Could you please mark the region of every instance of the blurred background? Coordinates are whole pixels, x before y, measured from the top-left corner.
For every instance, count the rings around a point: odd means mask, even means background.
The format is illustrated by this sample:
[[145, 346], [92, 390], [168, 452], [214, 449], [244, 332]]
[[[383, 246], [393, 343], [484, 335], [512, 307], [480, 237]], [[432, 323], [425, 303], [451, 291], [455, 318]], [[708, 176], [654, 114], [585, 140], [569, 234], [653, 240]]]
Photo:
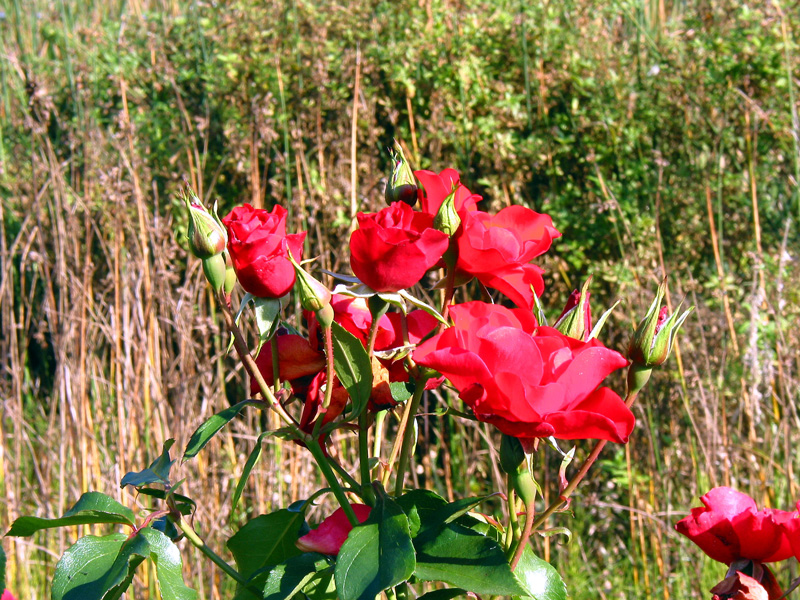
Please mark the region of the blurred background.
[[[800, 199], [798, 2], [714, 0], [509, 1], [445, 0], [325, 2], [321, 0], [190, 2], [168, 0], [5, 0], [0, 3], [0, 215], [0, 527], [21, 515], [59, 516], [86, 490], [101, 490], [132, 506], [151, 505], [118, 489], [122, 474], [147, 467], [170, 436], [181, 449], [200, 422], [247, 394], [246, 379], [232, 356], [198, 262], [186, 256], [184, 207], [176, 194], [186, 180], [208, 204], [218, 199], [221, 215], [244, 201], [266, 209], [279, 202], [290, 210], [290, 229], [309, 231], [307, 252], [324, 269], [348, 272], [348, 232], [354, 212], [379, 210], [390, 162], [386, 148], [398, 137], [418, 169], [458, 168], [467, 187], [485, 197], [484, 211], [519, 203], [550, 214], [563, 236], [540, 262], [547, 270], [545, 308], [557, 317], [570, 291], [591, 275], [594, 317], [622, 298], [601, 339], [624, 353], [633, 327], [644, 314], [662, 277], [668, 277], [670, 306], [695, 304], [672, 358], [639, 398], [635, 434], [627, 446], [608, 447], [567, 513], [551, 517], [549, 527], [569, 527], [575, 535], [536, 539], [538, 552], [562, 570], [573, 598], [702, 598], [726, 571], [673, 531], [673, 524], [713, 485], [730, 485], [751, 494], [761, 504], [790, 510], [800, 496], [796, 479], [800, 353]], [[270, 438], [238, 508], [231, 513], [231, 494], [260, 429], [254, 411], [230, 425], [198, 458], [177, 469], [183, 492], [199, 501], [195, 527], [217, 551], [247, 518], [306, 497], [319, 486], [305, 449]], [[415, 460], [416, 483], [456, 497], [505, 487], [491, 468], [489, 428], [442, 415], [440, 398], [429, 395]], [[30, 539], [4, 539], [10, 587], [20, 599], [45, 598], [58, 556], [87, 528], [43, 532]], [[185, 574], [202, 598], [229, 598], [232, 588], [195, 549], [184, 545]], [[538, 466], [540, 482], [552, 498], [559, 457], [550, 450]], [[334, 438], [333, 450], [348, 468], [356, 455], [351, 438]], [[156, 597], [146, 574], [128, 598]], [[794, 566], [777, 573], [786, 586]], [[578, 463], [591, 446], [578, 443]]]

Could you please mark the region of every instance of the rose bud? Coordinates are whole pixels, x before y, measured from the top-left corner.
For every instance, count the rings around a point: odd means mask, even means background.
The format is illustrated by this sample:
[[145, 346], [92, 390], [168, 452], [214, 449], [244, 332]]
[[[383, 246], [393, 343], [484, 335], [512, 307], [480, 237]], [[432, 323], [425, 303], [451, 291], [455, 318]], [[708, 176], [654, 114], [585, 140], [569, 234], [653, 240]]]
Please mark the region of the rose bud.
[[296, 279], [294, 288], [303, 309], [312, 312], [318, 312], [331, 304], [332, 295], [329, 289], [303, 269], [295, 260], [290, 251], [288, 256], [291, 263], [295, 270]]
[[385, 197], [386, 203], [390, 205], [395, 202], [400, 201], [413, 207], [417, 203], [418, 189], [417, 183], [412, 170], [399, 143], [395, 139], [393, 148], [389, 150], [391, 156], [394, 164], [390, 178], [385, 190]]
[[188, 210], [190, 218], [188, 232], [189, 248], [193, 255], [201, 259], [206, 259], [220, 254], [225, 250], [228, 239], [226, 229], [216, 216], [216, 204], [213, 213], [209, 213], [192, 190], [188, 189], [183, 198]]
[[590, 278], [580, 291], [574, 290], [571, 294], [561, 315], [554, 325], [555, 329], [570, 337], [584, 341], [587, 341], [592, 328], [591, 310], [589, 303], [590, 293], [588, 289]]
[[461, 224], [461, 219], [458, 214], [455, 207], [455, 188], [445, 199], [442, 203], [434, 219], [433, 224], [434, 228], [445, 233], [449, 236], [453, 236], [456, 232]]
[[[316, 552], [327, 555], [334, 556], [338, 555], [340, 549], [353, 527], [348, 520], [343, 509], [339, 508], [325, 519], [319, 526], [297, 540], [296, 545], [303, 552]], [[367, 520], [371, 511], [371, 507], [361, 504], [350, 504], [359, 522], [362, 523]]]
[[694, 307], [691, 307], [680, 315], [676, 312], [670, 316], [667, 313], [667, 307], [659, 308], [666, 291], [666, 280], [659, 286], [656, 296], [645, 317], [640, 323], [634, 334], [629, 347], [628, 358], [636, 365], [649, 368], [663, 364], [670, 354], [674, 339], [679, 329]]

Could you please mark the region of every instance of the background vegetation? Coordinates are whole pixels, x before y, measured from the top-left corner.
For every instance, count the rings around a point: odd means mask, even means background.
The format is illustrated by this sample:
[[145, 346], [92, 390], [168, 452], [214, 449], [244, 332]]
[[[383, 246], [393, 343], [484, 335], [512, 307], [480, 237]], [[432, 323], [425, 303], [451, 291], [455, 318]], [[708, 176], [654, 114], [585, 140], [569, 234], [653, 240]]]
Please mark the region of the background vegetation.
[[[398, 136], [423, 168], [455, 167], [492, 210], [517, 202], [551, 214], [564, 235], [543, 262], [548, 272], [547, 306], [557, 315], [570, 290], [592, 273], [595, 313], [622, 297], [604, 337], [607, 344], [621, 350], [664, 274], [669, 277], [671, 306], [683, 301], [698, 306], [681, 334], [679, 352], [652, 382], [636, 409], [638, 427], [629, 446], [607, 449], [592, 480], [571, 503], [575, 518], [557, 514], [550, 525], [567, 525], [575, 534], [570, 545], [562, 535], [537, 541], [541, 554], [562, 568], [574, 598], [699, 598], [725, 571], [673, 532], [672, 525], [711, 485], [732, 484], [768, 505], [789, 509], [800, 496], [796, 479], [800, 352], [798, 84], [798, 2], [715, 0], [510, 1], [450, 0], [324, 2], [317, 0], [194, 2], [171, 0], [3, 0], [0, 70], [0, 223], [0, 526], [22, 514], [59, 515], [88, 488], [115, 494], [125, 503], [148, 504], [118, 489], [120, 476], [152, 460], [168, 436], [183, 444], [201, 421], [245, 394], [245, 382], [234, 366], [197, 261], [188, 260], [181, 237], [187, 223], [176, 194], [185, 179], [207, 200], [219, 198], [222, 213], [243, 201], [266, 207], [278, 201], [290, 208], [293, 224], [310, 232], [308, 253], [330, 270], [348, 270], [346, 246], [352, 214], [381, 207], [388, 144]], [[196, 461], [183, 465], [184, 491], [200, 501], [196, 526], [215, 548], [248, 517], [307, 496], [310, 467], [303, 449], [271, 441], [236, 513], [230, 511], [230, 495], [258, 430], [250, 416], [237, 422]], [[416, 478], [446, 495], [468, 495], [479, 483], [504, 488], [489, 466], [490, 430], [439, 416], [431, 394], [416, 457]], [[11, 585], [19, 598], [43, 598], [57, 558], [79, 533], [59, 530], [29, 540], [5, 539]], [[203, 598], [225, 598], [228, 583], [187, 547], [186, 570]], [[353, 454], [347, 440], [334, 444], [345, 463]], [[148, 599], [147, 584], [128, 596]]]

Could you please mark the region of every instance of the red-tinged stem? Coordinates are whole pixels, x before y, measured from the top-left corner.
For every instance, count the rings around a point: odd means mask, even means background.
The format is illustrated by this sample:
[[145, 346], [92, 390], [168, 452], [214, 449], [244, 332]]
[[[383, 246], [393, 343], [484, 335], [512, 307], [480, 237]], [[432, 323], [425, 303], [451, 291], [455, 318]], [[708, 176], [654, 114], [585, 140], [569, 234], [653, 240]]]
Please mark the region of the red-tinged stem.
[[249, 375], [256, 383], [265, 401], [293, 431], [302, 441], [307, 435], [300, 430], [295, 420], [289, 415], [278, 401], [261, 374], [248, 348], [242, 332], [236, 323], [231, 308], [225, 304], [224, 298], [220, 298], [220, 303], [227, 327], [234, 337], [234, 346], [243, 364]]
[[323, 403], [323, 407], [327, 410], [330, 405], [334, 383], [335, 372], [334, 369], [334, 358], [332, 332], [332, 327], [330, 326], [323, 329], [325, 341], [326, 363], [326, 386]]
[[513, 559], [510, 564], [511, 570], [514, 571], [521, 558], [529, 539], [533, 529], [535, 513], [535, 504], [530, 501], [530, 506], [526, 505], [526, 516], [524, 528], [514, 555]]
[[[607, 440], [599, 440], [595, 445], [578, 472], [564, 489], [557, 500], [550, 504], [535, 520], [532, 525], [532, 529], [536, 529], [544, 523], [549, 516], [566, 504], [567, 500], [584, 478], [600, 454], [607, 443]], [[628, 394], [626, 401], [626, 406], [630, 409], [636, 398], [639, 393], [636, 392]]]
[[[455, 265], [447, 266], [445, 295], [442, 307], [441, 313], [445, 320], [448, 318], [449, 313], [449, 309], [453, 299], [455, 287], [455, 278], [456, 272]], [[444, 325], [440, 323], [439, 328], [440, 332]]]

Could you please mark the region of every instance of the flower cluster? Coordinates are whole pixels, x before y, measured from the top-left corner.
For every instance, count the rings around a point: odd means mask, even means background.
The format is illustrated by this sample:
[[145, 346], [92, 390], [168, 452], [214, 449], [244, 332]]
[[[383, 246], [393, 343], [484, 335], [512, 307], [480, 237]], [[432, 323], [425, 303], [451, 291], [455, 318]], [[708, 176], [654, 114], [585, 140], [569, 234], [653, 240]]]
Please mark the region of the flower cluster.
[[[617, 393], [599, 384], [611, 373], [628, 365], [627, 358], [585, 335], [580, 340], [538, 323], [532, 312], [536, 297], [544, 293], [543, 269], [531, 261], [548, 250], [559, 234], [550, 217], [522, 206], [510, 206], [493, 215], [476, 208], [482, 197], [469, 192], [453, 169], [440, 172], [416, 171], [420, 209], [415, 211], [408, 202], [396, 201], [376, 213], [358, 213], [358, 227], [350, 237], [350, 264], [354, 275], [369, 291], [365, 296], [398, 292], [413, 287], [431, 270], [444, 265], [451, 298], [455, 287], [474, 279], [506, 296], [516, 308], [482, 302], [446, 305], [453, 326], [441, 329], [435, 317], [421, 309], [380, 314], [376, 324], [364, 296], [332, 295], [333, 319], [372, 352], [374, 385], [369, 407], [375, 411], [395, 405], [387, 384], [412, 379], [403, 353], [393, 358], [391, 349], [412, 348], [415, 364], [435, 370], [450, 382], [478, 420], [494, 424], [501, 432], [521, 438], [599, 439], [625, 443], [634, 426], [634, 417]], [[237, 276], [245, 290], [258, 297], [275, 298], [289, 292], [296, 278], [288, 256], [300, 257], [305, 233], [286, 235], [286, 211], [277, 205], [269, 212], [246, 205], [235, 209], [221, 221], [227, 226], [228, 247]], [[313, 430], [327, 385], [324, 354], [315, 316], [308, 314], [309, 337], [278, 333], [276, 345], [264, 345], [256, 362], [266, 382], [272, 386], [276, 374], [305, 405], [300, 423], [303, 430]], [[341, 415], [348, 400], [346, 391], [334, 380], [331, 404], [325, 407], [325, 423]], [[450, 205], [458, 216], [458, 224], [449, 234], [434, 227], [437, 215]], [[277, 373], [273, 372], [273, 347], [279, 352]]]

